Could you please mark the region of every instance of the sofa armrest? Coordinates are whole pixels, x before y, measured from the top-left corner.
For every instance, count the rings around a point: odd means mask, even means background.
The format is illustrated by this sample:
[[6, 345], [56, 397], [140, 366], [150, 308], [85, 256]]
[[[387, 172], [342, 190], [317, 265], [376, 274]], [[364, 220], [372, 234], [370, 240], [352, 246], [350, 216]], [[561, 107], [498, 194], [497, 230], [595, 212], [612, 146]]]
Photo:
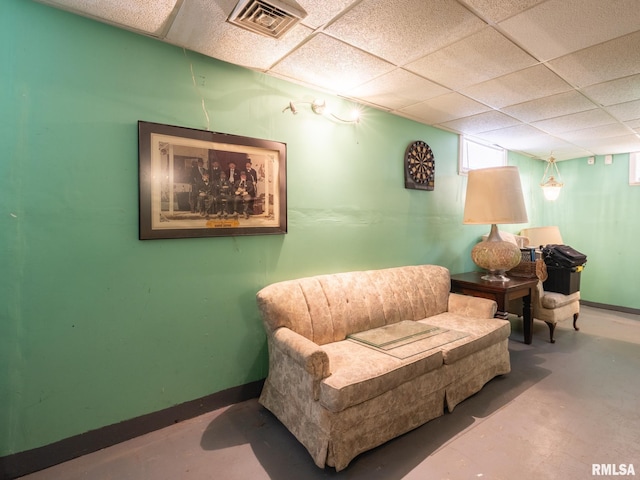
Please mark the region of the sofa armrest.
[[454, 293], [450, 293], [448, 303], [448, 312], [455, 313], [466, 317], [485, 318], [492, 318], [495, 316], [497, 309], [497, 303], [494, 301], [489, 299]]
[[275, 346], [299, 365], [316, 380], [320, 380], [330, 375], [330, 367], [328, 355], [320, 346], [303, 336], [285, 327], [281, 327], [274, 332], [272, 337]]

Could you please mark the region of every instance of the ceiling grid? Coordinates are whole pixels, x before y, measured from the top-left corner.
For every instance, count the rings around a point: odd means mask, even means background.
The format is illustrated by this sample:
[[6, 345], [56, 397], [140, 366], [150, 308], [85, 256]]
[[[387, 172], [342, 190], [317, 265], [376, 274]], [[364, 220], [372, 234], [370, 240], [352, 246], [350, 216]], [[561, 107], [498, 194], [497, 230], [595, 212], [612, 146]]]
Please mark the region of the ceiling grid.
[[546, 159], [552, 154], [558, 160], [581, 157], [640, 151], [640, 11], [635, 0], [521, 0], [506, 3], [489, 0], [342, 0], [277, 0], [293, 4], [305, 13], [299, 22], [277, 40], [232, 25], [228, 20], [239, 0], [100, 0], [36, 0], [46, 4], [156, 38], [205, 55], [298, 83], [429, 125], [474, 137], [535, 158]]

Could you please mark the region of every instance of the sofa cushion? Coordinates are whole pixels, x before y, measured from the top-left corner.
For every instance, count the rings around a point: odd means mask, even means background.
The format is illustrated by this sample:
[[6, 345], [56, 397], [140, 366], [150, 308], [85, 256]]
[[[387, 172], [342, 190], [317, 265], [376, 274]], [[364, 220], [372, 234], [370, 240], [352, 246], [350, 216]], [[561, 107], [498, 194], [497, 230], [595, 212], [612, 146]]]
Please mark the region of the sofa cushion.
[[551, 309], [555, 309], [574, 302], [580, 300], [580, 295], [579, 291], [573, 293], [569, 295], [565, 295], [560, 293], [552, 292], [547, 292], [545, 291], [543, 295], [541, 300], [541, 304], [544, 308]]
[[419, 376], [441, 367], [443, 363], [443, 354], [438, 348], [422, 352], [404, 359], [398, 358], [351, 340], [344, 340], [323, 345], [321, 348], [328, 354], [331, 374], [321, 382], [319, 400], [324, 407], [333, 412], [339, 412], [351, 406], [367, 401]]
[[460, 359], [490, 346], [496, 344], [509, 337], [511, 325], [509, 321], [495, 318], [485, 319], [475, 318], [471, 318], [448, 312], [447, 312], [421, 320], [420, 322], [440, 327], [444, 329], [448, 329], [466, 333], [468, 336], [442, 346], [443, 359], [445, 364], [452, 364]]
[[498, 343], [509, 337], [511, 324], [507, 321], [493, 318], [489, 319], [473, 319], [460, 315], [446, 312], [419, 321], [447, 330], [466, 333], [465, 337], [457, 339], [445, 333], [439, 334], [454, 341], [426, 350], [421, 350], [421, 344], [429, 347], [435, 337], [421, 339], [398, 348], [407, 352], [404, 359], [361, 344], [351, 340], [346, 340], [323, 345], [322, 350], [326, 352], [329, 358], [331, 374], [321, 382], [319, 400], [324, 407], [333, 412], [337, 412], [380, 395], [404, 383], [433, 370], [444, 364], [452, 364], [460, 359]]

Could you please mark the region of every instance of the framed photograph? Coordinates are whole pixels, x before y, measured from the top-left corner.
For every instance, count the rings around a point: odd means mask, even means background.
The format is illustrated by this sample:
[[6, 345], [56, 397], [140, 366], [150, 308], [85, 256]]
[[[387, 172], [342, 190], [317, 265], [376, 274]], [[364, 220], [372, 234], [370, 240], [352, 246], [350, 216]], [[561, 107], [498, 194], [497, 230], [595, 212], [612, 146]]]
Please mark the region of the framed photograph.
[[174, 126], [138, 121], [139, 145], [139, 236], [140, 240], [247, 235], [282, 234], [287, 233], [286, 154], [286, 143]]

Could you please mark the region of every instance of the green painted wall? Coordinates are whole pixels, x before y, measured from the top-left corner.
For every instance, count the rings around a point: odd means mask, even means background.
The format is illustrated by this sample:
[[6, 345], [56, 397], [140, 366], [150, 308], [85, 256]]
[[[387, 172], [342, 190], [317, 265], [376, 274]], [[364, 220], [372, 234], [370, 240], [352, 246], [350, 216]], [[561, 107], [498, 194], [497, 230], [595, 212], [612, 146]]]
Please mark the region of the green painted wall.
[[594, 165], [588, 165], [586, 158], [559, 162], [558, 166], [565, 186], [557, 202], [543, 202], [538, 216], [540, 224], [560, 226], [564, 242], [587, 255], [587, 264], [581, 275], [581, 298], [594, 302], [636, 309], [640, 309], [640, 298], [636, 292], [640, 281], [640, 263], [637, 252], [637, 244], [640, 237], [640, 186], [629, 186], [629, 154], [613, 155], [613, 163], [609, 165], [604, 164], [604, 156], [596, 156]]
[[[312, 100], [316, 92], [29, 1], [4, 0], [0, 9], [0, 143], [6, 152], [0, 164], [0, 192], [0, 456], [16, 453], [266, 377], [266, 342], [253, 296], [267, 283], [311, 274], [435, 262], [458, 272], [473, 269], [468, 253], [486, 227], [461, 225], [466, 179], [456, 175], [458, 136], [367, 108], [359, 126], [336, 124], [302, 109], [297, 116], [281, 112], [290, 100]], [[203, 95], [213, 131], [284, 141], [288, 147], [289, 234], [273, 236], [145, 241], [137, 240], [137, 120], [206, 129], [207, 123], [200, 104]], [[582, 175], [583, 167], [566, 161], [560, 165], [568, 187], [552, 212], [542, 203], [538, 185], [544, 165], [510, 153], [510, 163], [520, 166], [530, 220], [559, 221], [575, 229], [598, 220], [582, 204], [573, 216], [553, 217], [577, 195], [569, 179]], [[434, 193], [404, 190], [402, 160], [406, 146], [415, 139], [427, 140], [437, 156], [437, 179]], [[594, 294], [593, 300], [640, 308], [632, 294], [602, 298]], [[612, 186], [609, 213], [620, 219], [618, 202], [633, 200]], [[595, 249], [603, 249], [600, 241], [583, 246], [596, 272]], [[337, 109], [349, 107], [346, 102], [325, 96]], [[525, 225], [504, 226], [513, 233]], [[624, 162], [615, 160], [612, 172]], [[595, 292], [591, 279], [584, 284]]]

